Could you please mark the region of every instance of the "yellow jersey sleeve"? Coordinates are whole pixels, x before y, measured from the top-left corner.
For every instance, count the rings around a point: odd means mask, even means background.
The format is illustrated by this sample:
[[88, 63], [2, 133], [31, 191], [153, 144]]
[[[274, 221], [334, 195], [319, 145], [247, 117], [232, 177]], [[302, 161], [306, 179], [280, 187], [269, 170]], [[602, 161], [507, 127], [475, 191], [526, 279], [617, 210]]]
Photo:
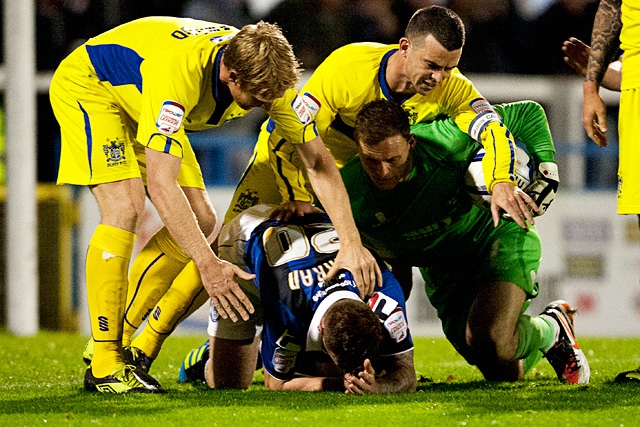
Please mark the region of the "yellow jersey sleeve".
[[386, 64], [386, 59], [397, 49], [397, 45], [387, 45], [376, 43], [354, 43], [337, 49], [319, 65], [300, 92], [315, 118], [319, 134], [340, 168], [356, 155], [356, 148], [353, 139], [353, 128], [357, 114], [366, 103], [376, 100], [389, 98], [380, 85], [384, 83], [384, 74], [381, 70], [382, 64]]
[[270, 131], [277, 129], [278, 135], [294, 144], [301, 144], [316, 138], [318, 135], [315, 122], [312, 114], [295, 89], [291, 89], [286, 91], [284, 96], [274, 101], [271, 109], [267, 112], [270, 118], [267, 124]]
[[467, 132], [471, 137], [482, 144], [486, 151], [482, 166], [488, 191], [491, 193], [496, 183], [507, 182], [515, 184], [515, 177], [516, 159], [515, 142], [511, 133], [504, 125], [500, 117], [493, 108], [491, 104], [482, 97], [478, 97], [462, 103], [459, 113], [454, 117], [454, 121], [462, 130]]
[[198, 70], [199, 67], [190, 67], [186, 64], [170, 63], [165, 63], [162, 71], [169, 74], [163, 74], [152, 61], [145, 61], [141, 68], [144, 83], [142, 93], [140, 115], [138, 122], [137, 140], [149, 148], [179, 157], [183, 156], [183, 149], [189, 142], [184, 126], [186, 116], [193, 108], [198, 101], [199, 93], [192, 90], [184, 79], [168, 79], [167, 75], [189, 75], [195, 80], [201, 80], [202, 70]]
[[267, 151], [266, 157], [268, 157], [271, 169], [273, 170], [282, 200], [295, 200], [313, 203], [314, 198], [309, 189], [304, 166], [297, 153], [296, 146], [316, 138], [318, 134], [313, 116], [307, 105], [299, 95], [297, 91], [292, 89], [287, 91], [283, 97], [276, 100], [268, 112], [269, 118], [262, 126], [257, 147], [262, 152]]
[[447, 80], [441, 84], [439, 97], [439, 103], [442, 109], [439, 113], [445, 114], [453, 119], [460, 129], [468, 134], [475, 140], [482, 144], [486, 151], [482, 164], [488, 191], [491, 193], [494, 185], [500, 182], [509, 182], [515, 184], [515, 167], [516, 163], [515, 142], [510, 132], [503, 124], [500, 117], [489, 102], [479, 93], [473, 84], [456, 69]]

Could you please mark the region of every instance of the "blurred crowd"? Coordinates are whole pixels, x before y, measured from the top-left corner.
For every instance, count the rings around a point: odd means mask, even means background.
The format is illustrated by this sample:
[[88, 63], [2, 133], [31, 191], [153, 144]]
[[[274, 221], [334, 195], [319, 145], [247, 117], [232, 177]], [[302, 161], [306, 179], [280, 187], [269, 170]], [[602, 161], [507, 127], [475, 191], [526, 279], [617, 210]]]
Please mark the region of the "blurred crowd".
[[[261, 20], [279, 24], [305, 69], [312, 70], [333, 50], [350, 42], [369, 41], [396, 43], [403, 34], [404, 27], [416, 9], [434, 4], [444, 5], [456, 11], [466, 24], [467, 40], [459, 67], [465, 73], [558, 74], [572, 74], [570, 68], [564, 63], [561, 48], [562, 42], [572, 35], [588, 43], [599, 0], [184, 0], [37, 0], [37, 68], [42, 71], [53, 70], [70, 51], [89, 38], [125, 22], [141, 17], [156, 15], [182, 16], [230, 24], [238, 27]], [[39, 97], [39, 151], [38, 180], [55, 182], [57, 165], [50, 160], [56, 157], [55, 144], [51, 144], [52, 133], [57, 126], [49, 107], [47, 95]]]
[[144, 16], [155, 15], [183, 16], [230, 24], [238, 27], [261, 20], [279, 23], [305, 68], [314, 69], [333, 49], [348, 43], [358, 41], [397, 42], [413, 12], [418, 8], [434, 4], [444, 5], [456, 11], [465, 23], [468, 35], [460, 67], [465, 73], [476, 72], [543, 74], [571, 73], [563, 61], [560, 46], [570, 35], [589, 42], [598, 0], [197, 0], [177, 1], [161, 0], [111, 1], [81, 0], [37, 0], [37, 23], [38, 69], [53, 70], [66, 53], [88, 38], [124, 22]]

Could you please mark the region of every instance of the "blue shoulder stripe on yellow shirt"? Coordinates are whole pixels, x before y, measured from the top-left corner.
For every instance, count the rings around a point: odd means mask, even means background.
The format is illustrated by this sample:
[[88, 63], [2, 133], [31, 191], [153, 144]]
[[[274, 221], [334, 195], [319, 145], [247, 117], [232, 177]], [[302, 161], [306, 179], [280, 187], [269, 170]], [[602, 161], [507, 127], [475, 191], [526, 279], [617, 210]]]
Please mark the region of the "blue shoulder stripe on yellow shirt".
[[184, 154], [184, 153], [182, 145], [178, 140], [168, 137], [167, 136], [166, 140], [164, 152], [166, 153], [170, 153], [171, 147], [174, 143], [179, 147], [182, 152], [183, 156]]
[[393, 94], [386, 81], [386, 70], [389, 58], [392, 54], [399, 49], [393, 49], [385, 54], [382, 59], [379, 69], [378, 74], [378, 81], [382, 91], [385, 97], [390, 100], [395, 100], [401, 103], [405, 101], [406, 98], [398, 100], [393, 97]]
[[157, 136], [166, 138], [165, 144], [163, 150], [164, 153], [166, 153], [170, 154], [172, 144], [174, 143], [179, 147], [182, 152], [182, 154], [184, 154], [183, 147], [181, 143], [177, 140], [173, 138], [171, 138], [161, 133], [153, 133], [146, 144], [147, 148], [149, 145], [152, 139]]
[[276, 126], [275, 121], [271, 118], [269, 118], [268, 121], [266, 129], [266, 131], [270, 133], [274, 130]]
[[227, 85], [226, 85], [220, 80], [219, 75], [221, 61], [222, 55], [226, 47], [225, 46], [219, 50], [214, 61], [214, 71], [212, 74], [212, 95], [215, 101], [215, 110], [207, 121], [207, 124], [216, 125], [218, 124], [224, 113], [234, 100]]
[[140, 66], [144, 59], [137, 54], [134, 50], [120, 45], [113, 44], [95, 45], [86, 45], [86, 49], [92, 64], [100, 81], [106, 81], [115, 86], [131, 84], [135, 85], [140, 92], [142, 91], [142, 78], [140, 70]]
[[516, 180], [516, 167], [517, 169], [516, 160], [516, 154], [515, 150], [516, 148], [510, 132], [502, 123], [501, 127], [505, 128], [505, 135], [509, 144], [510, 154], [510, 158], [509, 175], [511, 180], [514, 181]]

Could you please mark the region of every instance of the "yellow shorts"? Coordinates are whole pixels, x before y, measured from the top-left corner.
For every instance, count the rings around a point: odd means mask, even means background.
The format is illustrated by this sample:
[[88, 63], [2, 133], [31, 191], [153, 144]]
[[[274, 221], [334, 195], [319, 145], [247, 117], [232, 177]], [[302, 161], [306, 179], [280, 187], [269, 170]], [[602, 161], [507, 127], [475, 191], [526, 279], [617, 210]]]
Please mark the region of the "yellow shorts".
[[278, 182], [271, 164], [269, 145], [270, 132], [261, 131], [252, 156], [234, 193], [224, 219], [225, 225], [241, 212], [257, 204], [268, 204], [279, 205], [283, 202], [283, 198], [280, 193]]
[[[89, 65], [86, 50], [79, 48], [61, 62], [53, 77], [50, 88], [50, 99], [53, 110], [61, 129], [61, 155], [57, 184], [93, 185], [141, 177], [146, 185], [145, 146], [136, 142], [137, 122], [122, 111], [118, 105], [118, 101], [108, 89], [108, 84], [100, 81]], [[184, 150], [178, 182], [183, 187], [205, 188], [201, 170], [190, 144]]]
[[622, 90], [620, 99], [619, 122], [619, 158], [618, 181], [618, 214], [640, 214], [640, 96], [640, 88]]

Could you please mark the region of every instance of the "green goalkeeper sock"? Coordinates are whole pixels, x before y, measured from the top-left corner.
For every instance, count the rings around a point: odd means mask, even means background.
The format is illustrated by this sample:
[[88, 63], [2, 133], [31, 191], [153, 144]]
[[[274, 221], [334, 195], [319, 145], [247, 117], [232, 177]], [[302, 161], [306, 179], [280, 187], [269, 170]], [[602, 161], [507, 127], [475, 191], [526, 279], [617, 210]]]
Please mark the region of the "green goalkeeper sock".
[[517, 359], [524, 359], [524, 365], [525, 373], [531, 370], [539, 361], [543, 357], [543, 352], [549, 349], [553, 342], [555, 334], [553, 325], [548, 321], [541, 317], [533, 317], [526, 315], [522, 315], [518, 321], [519, 337], [519, 342], [515, 357]]

